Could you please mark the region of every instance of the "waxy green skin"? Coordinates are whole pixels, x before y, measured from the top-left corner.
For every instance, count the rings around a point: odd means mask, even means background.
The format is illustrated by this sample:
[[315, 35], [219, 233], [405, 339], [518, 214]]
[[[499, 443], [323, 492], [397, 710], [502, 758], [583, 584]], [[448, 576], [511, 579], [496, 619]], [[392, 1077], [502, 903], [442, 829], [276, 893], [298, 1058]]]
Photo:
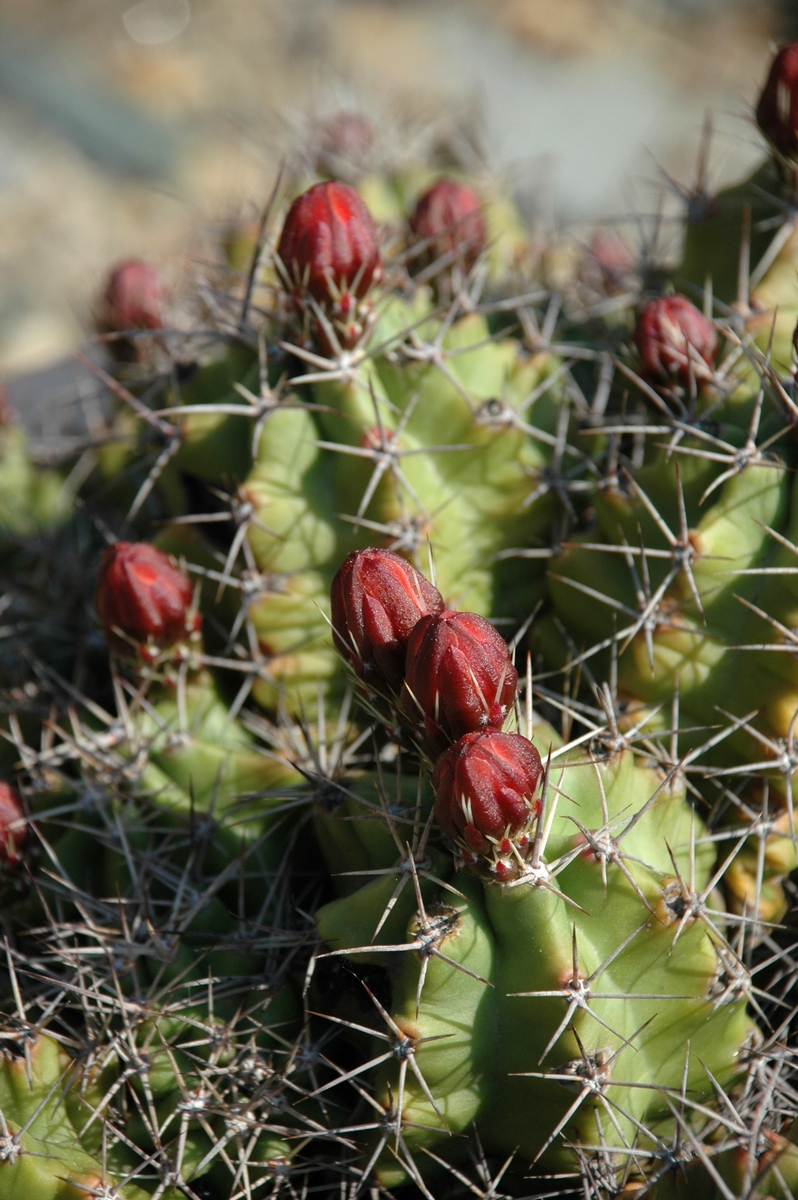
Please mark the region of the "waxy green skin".
[[71, 506], [69, 492], [64, 486], [64, 480], [58, 472], [37, 467], [32, 460], [23, 428], [12, 425], [1, 425], [0, 430], [0, 555], [5, 556], [15, 540], [58, 525], [68, 518]]
[[[663, 887], [673, 883], [675, 868], [699, 893], [708, 885], [715, 849], [701, 840], [702, 826], [685, 801], [684, 783], [634, 761], [629, 750], [593, 758], [575, 749], [550, 765], [550, 795], [562, 792], [547, 843], [545, 861], [551, 863], [579, 846], [578, 822], [590, 831], [602, 829], [601, 787], [606, 795], [611, 828], [635, 887], [613, 861], [608, 862], [606, 890], [600, 861], [582, 848], [552, 881], [552, 890], [527, 881], [509, 886], [463, 874], [452, 879], [464, 898], [439, 893], [445, 935], [437, 945], [450, 962], [430, 955], [419, 1008], [415, 1011], [421, 951], [402, 951], [390, 1011], [395, 1022], [416, 1040], [415, 1058], [449, 1130], [409, 1071], [405, 1077], [402, 1140], [409, 1151], [424, 1144], [451, 1161], [459, 1154], [456, 1135], [475, 1122], [486, 1153], [518, 1153], [526, 1163], [540, 1156], [536, 1170], [574, 1169], [574, 1157], [565, 1140], [596, 1144], [599, 1134], [639, 1141], [641, 1127], [666, 1132], [672, 1120], [666, 1097], [680, 1089], [688, 1040], [691, 1047], [688, 1076], [692, 1096], [712, 1100], [708, 1071], [728, 1085], [740, 1068], [740, 1055], [753, 1029], [742, 997], [720, 999], [713, 989], [720, 967], [715, 934], [700, 920], [688, 920], [682, 930], [663, 905]], [[318, 915], [319, 931], [331, 949], [368, 946], [374, 930], [376, 896], [371, 885], [326, 907]], [[580, 1091], [560, 1080], [534, 1077], [539, 1073], [572, 1075], [582, 1053], [577, 1034], [585, 1053], [611, 1061], [606, 1094], [617, 1128], [597, 1098], [588, 1094], [569, 1120], [563, 1133], [543, 1149]], [[566, 996], [517, 996], [518, 992], [562, 991], [573, 974], [574, 938], [581, 978], [598, 972], [589, 985], [593, 992], [610, 994], [589, 999], [590, 1013], [579, 1007], [547, 1053], [546, 1047], [567, 1012]], [[393, 1059], [378, 1069], [375, 1095], [386, 1108], [397, 1095], [399, 1066]], [[408, 1172], [384, 1152], [377, 1169], [386, 1186], [398, 1185]], [[419, 920], [414, 906], [404, 941], [416, 938]], [[657, 797], [627, 833], [624, 828], [652, 797]], [[380, 933], [376, 945], [390, 944]]]
[[[123, 513], [129, 509], [153, 464], [153, 457], [164, 454], [152, 492], [159, 498], [156, 510], [148, 501], [137, 521], [150, 540], [154, 540], [148, 526], [141, 524], [143, 515], [164, 508], [171, 517], [183, 517], [196, 511], [196, 490], [213, 487], [232, 497], [252, 467], [252, 431], [251, 408], [237, 388], [242, 387], [252, 396], [258, 396], [260, 375], [256, 353], [242, 342], [234, 339], [223, 345], [217, 344], [204, 351], [200, 361], [184, 364], [171, 373], [170, 381], [159, 395], [159, 409], [167, 411], [155, 425], [142, 419], [131, 404], [120, 406], [113, 419], [112, 435], [97, 450], [97, 473], [89, 482], [89, 492], [98, 487], [104, 512], [111, 503]], [[126, 380], [126, 389], [134, 394], [141, 390], [141, 384]], [[226, 411], [212, 411], [222, 405]]]
[[[680, 743], [685, 749], [707, 740], [706, 726], [712, 723], [719, 707], [738, 718], [759, 709], [753, 724], [768, 735], [786, 736], [780, 706], [794, 710], [798, 674], [788, 656], [736, 647], [778, 641], [772, 626], [748, 606], [755, 605], [782, 621], [789, 608], [790, 584], [786, 577], [767, 574], [787, 554], [768, 530], [791, 532], [796, 516], [791, 460], [773, 456], [773, 466], [749, 465], [730, 477], [700, 503], [704, 492], [721, 473], [721, 467], [698, 458], [680, 458], [678, 479], [676, 463], [662, 451], [654, 461], [636, 473], [635, 479], [676, 537], [679, 533], [678, 493], [681, 482], [690, 534], [691, 570], [703, 612], [697, 606], [685, 570], [680, 571], [667, 588], [651, 622], [651, 658], [644, 630], [619, 640], [618, 679], [623, 696], [640, 704], [665, 706], [649, 727], [668, 728], [675, 680], [678, 684], [681, 725], [695, 727]], [[550, 562], [548, 586], [556, 614], [578, 647], [587, 649], [633, 625], [642, 608], [623, 545], [641, 578], [640, 544], [657, 553], [668, 551], [668, 543], [638, 494], [611, 490], [596, 499], [596, 531], [578, 536]], [[722, 740], [708, 761], [726, 763], [751, 760], [752, 738], [742, 731]], [[672, 559], [646, 555], [652, 595], [672, 567]], [[540, 644], [556, 656], [557, 634], [548, 627], [539, 631]], [[589, 659], [599, 671], [609, 667], [609, 652]], [[585, 604], [585, 588], [593, 589], [593, 600]], [[681, 443], [688, 448], [697, 444], [687, 438]]]
[[[103, 1095], [102, 1080], [81, 1096], [79, 1074], [68, 1055], [52, 1037], [40, 1035], [28, 1047], [30, 1075], [24, 1054], [15, 1059], [4, 1057], [0, 1063], [0, 1104], [10, 1136], [17, 1135], [18, 1154], [5, 1157], [0, 1166], [0, 1199], [9, 1200], [87, 1200], [103, 1182], [112, 1185], [123, 1181], [135, 1160], [117, 1145], [111, 1148], [104, 1174], [100, 1158], [86, 1148], [85, 1142], [91, 1143], [93, 1152], [101, 1124], [95, 1122], [92, 1134], [83, 1133], [91, 1116], [91, 1106], [99, 1103]], [[150, 1193], [134, 1183], [123, 1183], [118, 1192], [120, 1200], [146, 1200]], [[180, 1190], [168, 1187], [162, 1194], [166, 1200], [179, 1200]]]
[[[398, 854], [426, 824], [432, 804], [431, 788], [425, 778], [420, 780], [412, 774], [398, 775], [383, 771], [348, 772], [339, 782], [322, 781], [317, 785], [314, 799], [313, 820], [315, 837], [338, 895], [346, 896], [360, 889], [365, 881], [364, 873], [372, 874], [395, 866]], [[450, 872], [447, 856], [435, 850], [435, 870], [447, 877]]]
[[237, 719], [232, 718], [209, 673], [201, 672], [189, 677], [185, 690], [185, 720], [181, 719], [180, 702], [175, 688], [157, 688], [150, 698], [151, 712], [142, 711], [134, 722], [136, 739], [129, 748], [134, 754], [137, 746], [147, 745], [147, 754], [142, 776], [143, 784], [158, 805], [187, 817], [192, 812], [208, 813], [248, 842], [263, 833], [263, 819], [270, 810], [286, 803], [304, 780], [302, 774], [278, 754], [258, 745]]

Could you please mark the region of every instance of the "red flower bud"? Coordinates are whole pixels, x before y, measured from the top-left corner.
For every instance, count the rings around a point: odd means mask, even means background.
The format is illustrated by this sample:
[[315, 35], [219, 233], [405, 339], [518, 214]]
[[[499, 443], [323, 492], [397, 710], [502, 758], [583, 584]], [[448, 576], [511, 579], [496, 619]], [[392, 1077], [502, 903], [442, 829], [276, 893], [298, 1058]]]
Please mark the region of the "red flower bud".
[[485, 246], [487, 233], [479, 199], [470, 188], [453, 180], [441, 179], [433, 185], [421, 196], [410, 219], [410, 226], [417, 240], [429, 243], [423, 254], [424, 265], [442, 258], [451, 258], [464, 272], [471, 268]]
[[613, 294], [628, 289], [631, 275], [634, 271], [634, 260], [626, 243], [610, 229], [604, 228], [596, 231], [589, 242], [588, 253], [583, 263], [582, 272], [589, 286]]
[[12, 869], [18, 869], [22, 864], [23, 853], [28, 841], [29, 833], [21, 796], [16, 788], [6, 783], [0, 782], [0, 862]]
[[718, 343], [715, 327], [689, 300], [679, 294], [656, 298], [648, 303], [639, 317], [635, 337], [645, 377], [653, 382], [678, 382], [688, 389], [692, 379], [699, 383], [710, 378]]
[[442, 830], [461, 848], [464, 858], [472, 865], [479, 861], [501, 880], [512, 878], [531, 848], [530, 826], [541, 810], [540, 800], [534, 800], [543, 772], [541, 759], [534, 745], [521, 735], [491, 731], [466, 734], [438, 759], [432, 779], [436, 790], [435, 815]]
[[356, 112], [341, 110], [329, 117], [321, 126], [318, 136], [318, 158], [317, 165], [324, 171], [333, 174], [338, 173], [337, 168], [342, 167], [348, 173], [361, 167], [367, 159], [375, 141], [375, 130], [368, 118]]
[[475, 613], [447, 611], [420, 619], [408, 642], [402, 709], [413, 722], [418, 722], [434, 753], [439, 755], [454, 741], [469, 733], [489, 728], [500, 729], [508, 710], [515, 698], [517, 677], [506, 642], [490, 623]]
[[756, 120], [761, 130], [777, 151], [786, 157], [798, 156], [798, 42], [779, 49], [772, 63], [768, 77], [759, 99], [756, 110]]
[[437, 589], [399, 555], [389, 550], [367, 549], [350, 554], [334, 578], [331, 591], [331, 613], [336, 646], [363, 679], [377, 687], [386, 684], [397, 692], [402, 685], [408, 639], [417, 622], [427, 614], [442, 612], [445, 606]]
[[192, 608], [193, 588], [188, 575], [176, 565], [175, 560], [149, 543], [129, 543], [121, 542], [107, 548], [102, 559], [96, 597], [96, 605], [109, 644], [116, 652], [128, 657], [140, 656], [149, 662], [158, 657], [158, 651], [167, 649], [200, 630], [201, 618]]
[[111, 274], [104, 297], [106, 326], [111, 330], [121, 332], [143, 329], [157, 330], [163, 326], [164, 293], [158, 270], [153, 264], [137, 259], [131, 259], [118, 265]]
[[380, 275], [380, 255], [377, 229], [363, 200], [350, 185], [336, 181], [315, 184], [294, 201], [286, 217], [277, 249], [277, 253], [289, 278], [300, 293], [307, 292], [323, 305], [327, 302], [342, 303], [344, 295], [362, 299]]

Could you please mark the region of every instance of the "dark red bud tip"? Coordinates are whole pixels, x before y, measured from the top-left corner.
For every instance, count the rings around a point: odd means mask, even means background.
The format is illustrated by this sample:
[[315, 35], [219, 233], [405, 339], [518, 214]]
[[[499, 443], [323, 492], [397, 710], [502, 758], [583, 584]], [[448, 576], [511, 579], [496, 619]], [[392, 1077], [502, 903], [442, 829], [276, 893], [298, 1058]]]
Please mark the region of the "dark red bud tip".
[[518, 678], [506, 642], [489, 622], [476, 614], [449, 610], [420, 619], [408, 642], [402, 709], [427, 740], [435, 754], [440, 754], [453, 742], [469, 733], [490, 728], [500, 729], [508, 710], [514, 702]]
[[112, 271], [105, 294], [105, 321], [109, 329], [118, 332], [146, 329], [155, 330], [163, 327], [164, 293], [158, 270], [153, 264], [142, 260], [132, 259], [120, 264]]
[[323, 168], [339, 164], [346, 166], [359, 166], [366, 159], [374, 144], [376, 136], [374, 127], [366, 117], [356, 112], [342, 110], [331, 115], [321, 126], [318, 139], [319, 157], [319, 165]]
[[676, 382], [689, 389], [693, 382], [699, 384], [711, 378], [718, 340], [714, 324], [683, 296], [672, 295], [656, 298], [648, 303], [639, 317], [635, 336], [645, 378], [655, 383]]
[[463, 852], [464, 859], [472, 866], [481, 866], [501, 882], [518, 874], [531, 847], [530, 827], [540, 813], [540, 800], [535, 798], [543, 773], [540, 756], [533, 744], [520, 735], [491, 731], [466, 734], [438, 759], [432, 779], [436, 790], [435, 815], [441, 828]]
[[587, 270], [589, 282], [595, 280], [598, 285], [604, 288], [616, 289], [622, 286], [634, 268], [634, 261], [629, 248], [623, 240], [611, 230], [604, 228], [596, 231], [591, 238], [589, 245], [589, 259], [587, 263]]
[[22, 864], [24, 851], [29, 838], [29, 832], [21, 796], [18, 790], [10, 784], [0, 782], [0, 862], [12, 869], [18, 869]]
[[396, 693], [401, 687], [404, 675], [406, 648], [412, 631], [420, 619], [429, 614], [443, 611], [444, 603], [437, 589], [398, 554], [384, 549], [366, 549], [350, 554], [334, 578], [331, 589], [331, 615], [336, 646], [363, 679], [379, 690], [386, 686]]
[[421, 196], [410, 219], [410, 226], [416, 239], [428, 245], [419, 257], [423, 265], [439, 259], [449, 258], [464, 270], [470, 269], [484, 248], [488, 238], [480, 200], [470, 188], [453, 180], [440, 179]]
[[315, 184], [294, 201], [285, 219], [277, 251], [288, 279], [299, 293], [308, 293], [320, 303], [352, 304], [348, 297], [363, 298], [380, 275], [380, 253], [377, 229], [365, 204], [354, 188], [342, 182], [332, 181]]
[[109, 644], [116, 652], [128, 657], [156, 658], [158, 651], [171, 647], [200, 629], [201, 617], [192, 609], [193, 589], [191, 580], [172, 558], [149, 543], [132, 543], [120, 542], [106, 549], [102, 560], [96, 595], [96, 606]]
[[786, 157], [798, 156], [798, 42], [780, 49], [772, 62], [767, 80], [760, 96], [756, 109], [756, 119], [760, 129], [777, 151]]

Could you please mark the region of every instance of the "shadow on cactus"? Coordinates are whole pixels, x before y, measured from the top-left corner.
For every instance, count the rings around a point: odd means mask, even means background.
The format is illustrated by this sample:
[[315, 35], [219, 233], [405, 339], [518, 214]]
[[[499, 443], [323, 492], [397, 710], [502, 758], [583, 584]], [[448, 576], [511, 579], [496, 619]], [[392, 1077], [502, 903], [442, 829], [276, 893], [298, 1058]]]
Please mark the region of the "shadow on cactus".
[[[371, 1026], [374, 1051], [325, 1090], [353, 1095], [368, 1087], [376, 1119], [365, 1131], [362, 1154], [386, 1188], [413, 1181], [424, 1190], [444, 1171], [457, 1172], [470, 1154], [462, 1135], [475, 1129], [485, 1155], [514, 1158], [517, 1170], [578, 1176], [581, 1161], [600, 1159], [604, 1174], [619, 1181], [643, 1176], [642, 1164], [661, 1159], [663, 1176], [668, 1173], [667, 1148], [677, 1133], [699, 1140], [720, 1095], [736, 1094], [763, 1039], [746, 1010], [756, 988], [741, 957], [750, 921], [729, 912], [719, 891], [715, 846], [688, 800], [680, 763], [669, 768], [630, 743], [613, 745], [598, 735], [568, 746], [546, 722], [527, 720], [528, 736], [497, 731], [503, 719], [491, 716], [505, 684], [495, 677], [492, 694], [477, 685], [478, 649], [461, 643], [433, 656], [414, 662], [441, 722], [432, 745], [414, 719], [408, 723], [424, 755], [438, 758], [432, 778], [437, 797], [424, 829], [434, 820], [454, 847], [457, 873], [432, 876], [426, 855], [442, 838], [435, 833], [420, 855], [408, 850], [399, 867], [372, 862], [373, 881], [322, 908], [316, 918], [327, 949], [318, 960], [321, 971], [330, 954], [385, 965], [391, 993], [370, 1023], [333, 1013], [331, 1019], [349, 1029], [355, 1046]], [[361, 684], [402, 721], [401, 687], [393, 675], [372, 671]], [[357, 570], [347, 563], [333, 589], [346, 593], [346, 611], [360, 608], [363, 593]], [[353, 639], [348, 652], [356, 663], [373, 656]], [[484, 694], [483, 712], [462, 702], [477, 690]], [[399, 871], [413, 876], [413, 887], [398, 893]], [[459, 715], [453, 727], [446, 723], [454, 702]], [[471, 731], [461, 730], [466, 711], [471, 711]], [[446, 732], [451, 747], [440, 752], [440, 737]], [[385, 557], [386, 582], [393, 563]]]

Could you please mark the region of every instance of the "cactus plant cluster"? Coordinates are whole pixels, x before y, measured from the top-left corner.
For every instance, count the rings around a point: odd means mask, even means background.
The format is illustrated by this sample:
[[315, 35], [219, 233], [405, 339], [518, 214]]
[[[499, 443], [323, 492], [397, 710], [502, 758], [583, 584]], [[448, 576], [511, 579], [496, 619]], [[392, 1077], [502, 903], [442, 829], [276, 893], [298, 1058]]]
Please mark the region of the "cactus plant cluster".
[[750, 180], [712, 196], [703, 182], [689, 194], [680, 258], [639, 254], [606, 231], [581, 248], [530, 235], [508, 200], [450, 144], [413, 163], [390, 161], [366, 118], [346, 112], [324, 122], [286, 171], [259, 220], [224, 231], [216, 264], [181, 297], [142, 259], [118, 264], [97, 303], [95, 371], [113, 403], [80, 450], [39, 463], [8, 412], [0, 424], [0, 881], [4, 936], [0, 1054], [0, 1200], [241, 1200], [264, 1196], [412, 1197], [779, 1198], [798, 1195], [794, 778], [798, 724], [794, 336], [798, 319], [795, 46], [778, 52], [755, 112], [769, 155]]

